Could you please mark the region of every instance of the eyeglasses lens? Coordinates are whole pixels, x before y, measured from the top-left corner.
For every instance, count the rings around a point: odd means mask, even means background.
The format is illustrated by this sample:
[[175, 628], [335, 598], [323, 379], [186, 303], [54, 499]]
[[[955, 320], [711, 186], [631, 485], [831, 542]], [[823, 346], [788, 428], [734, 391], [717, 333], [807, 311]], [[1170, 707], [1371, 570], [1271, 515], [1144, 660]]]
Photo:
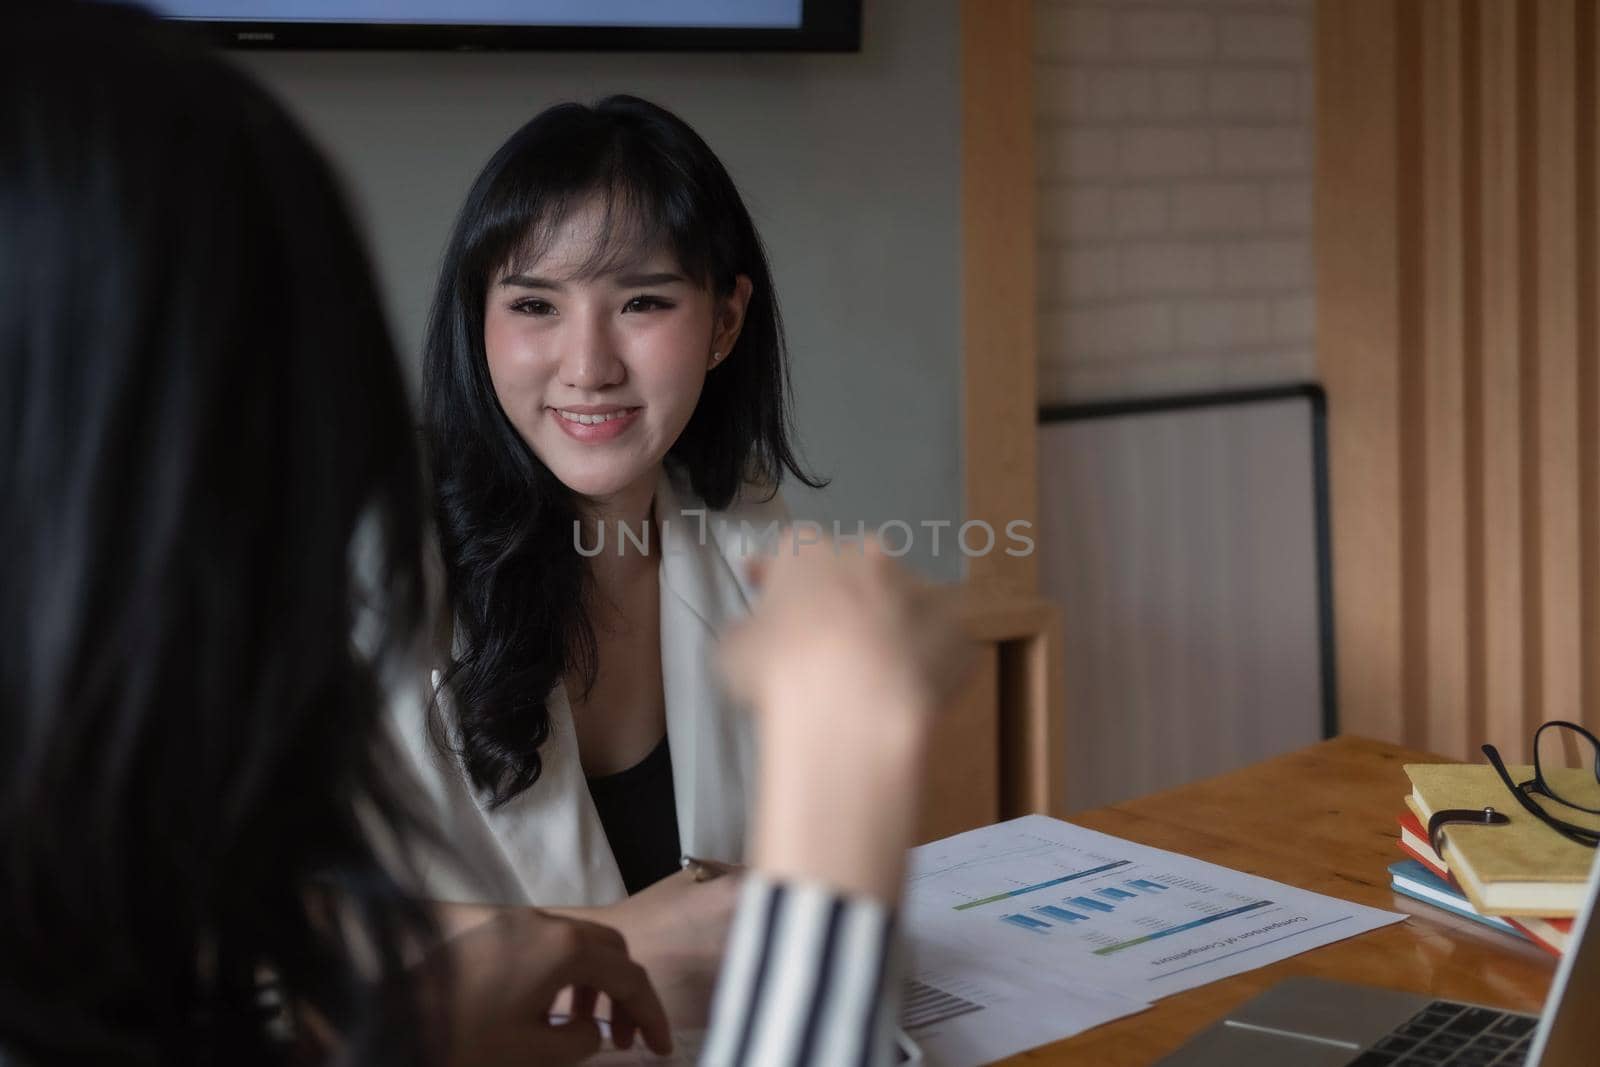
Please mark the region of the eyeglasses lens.
[[1597, 776], [1596, 760], [1600, 754], [1593, 739], [1575, 729], [1558, 724], [1552, 724], [1539, 731], [1537, 739], [1538, 766], [1546, 786], [1554, 798], [1567, 805], [1590, 811], [1600, 809], [1600, 780]]

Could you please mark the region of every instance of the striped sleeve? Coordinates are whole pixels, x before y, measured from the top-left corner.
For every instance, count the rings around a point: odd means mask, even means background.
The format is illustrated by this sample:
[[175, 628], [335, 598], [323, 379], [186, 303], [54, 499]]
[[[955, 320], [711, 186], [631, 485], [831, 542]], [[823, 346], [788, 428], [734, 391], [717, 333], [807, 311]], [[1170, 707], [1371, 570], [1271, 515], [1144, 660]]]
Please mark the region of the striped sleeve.
[[893, 911], [878, 901], [847, 897], [820, 886], [769, 880], [753, 872], [747, 876], [730, 934], [701, 1061], [702, 1067], [847, 1067], [883, 1067], [894, 1062], [893, 1038], [898, 1008]]

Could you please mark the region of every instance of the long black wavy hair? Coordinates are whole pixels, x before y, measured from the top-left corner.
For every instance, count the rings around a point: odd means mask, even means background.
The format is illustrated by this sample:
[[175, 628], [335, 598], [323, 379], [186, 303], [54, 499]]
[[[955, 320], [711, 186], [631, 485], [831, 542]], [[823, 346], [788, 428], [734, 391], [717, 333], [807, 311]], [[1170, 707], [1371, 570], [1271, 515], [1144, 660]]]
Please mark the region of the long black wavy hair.
[[415, 833], [378, 742], [387, 665], [416, 652], [424, 602], [421, 545], [426, 518], [414, 424], [363, 250], [331, 172], [280, 107], [241, 74], [142, 14], [100, 3], [48, 3], [10, 14], [0, 45], [0, 586], [0, 1064], [271, 1064], [287, 1062], [300, 1009], [309, 1008], [340, 1035], [340, 1063], [413, 1064], [429, 1059], [422, 1003], [395, 985], [405, 954], [436, 936], [428, 915], [405, 898], [368, 840], [370, 827]]
[[597, 671], [594, 635], [585, 610], [588, 566], [572, 545], [579, 502], [522, 440], [498, 402], [487, 367], [484, 337], [485, 297], [497, 271], [539, 259], [571, 211], [596, 196], [604, 203], [605, 228], [585, 268], [597, 274], [643, 249], [665, 247], [674, 252], [681, 270], [720, 298], [732, 293], [740, 274], [754, 287], [735, 351], [707, 380], [694, 414], [666, 458], [711, 509], [726, 508], [747, 484], [775, 490], [786, 471], [811, 487], [825, 484], [803, 473], [791, 446], [786, 353], [778, 303], [762, 242], [736, 187], [720, 161], [693, 129], [667, 109], [621, 94], [588, 106], [570, 102], [546, 109], [517, 131], [490, 159], [467, 195], [448, 245], [428, 327], [423, 358], [423, 411], [436, 500], [436, 518], [456, 631], [445, 678], [455, 716], [460, 757], [475, 787], [498, 807], [533, 785], [541, 771], [539, 748], [549, 735], [548, 694], [568, 671], [592, 684]]

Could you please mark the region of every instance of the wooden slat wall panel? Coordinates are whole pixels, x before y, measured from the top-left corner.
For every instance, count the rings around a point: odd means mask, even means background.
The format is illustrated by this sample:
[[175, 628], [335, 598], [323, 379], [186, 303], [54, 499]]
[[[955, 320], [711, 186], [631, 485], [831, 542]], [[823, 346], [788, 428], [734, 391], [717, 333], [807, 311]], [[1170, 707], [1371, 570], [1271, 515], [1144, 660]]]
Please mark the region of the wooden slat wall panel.
[[1406, 397], [1406, 404], [1421, 432], [1422, 484], [1406, 496], [1419, 502], [1424, 557], [1421, 562], [1427, 608], [1416, 616], [1423, 620], [1425, 657], [1419, 657], [1420, 690], [1430, 739], [1446, 750], [1459, 750], [1466, 744], [1468, 717], [1461, 712], [1468, 707], [1466, 449], [1464, 325], [1462, 6], [1454, 4], [1420, 3], [1422, 91], [1419, 95], [1423, 183], [1428, 195], [1421, 199], [1421, 301], [1404, 311], [1421, 317], [1421, 395]]
[[1515, 618], [1521, 632], [1522, 702], [1503, 728], [1514, 738], [1526, 736], [1528, 721], [1537, 719], [1543, 708], [1543, 674], [1540, 660], [1543, 630], [1541, 567], [1542, 528], [1539, 512], [1539, 403], [1538, 263], [1537, 144], [1538, 115], [1537, 76], [1537, 13], [1534, 4], [1518, 1], [1511, 30], [1517, 57], [1517, 109], [1515, 118], [1518, 174], [1517, 220], [1518, 294], [1518, 349], [1519, 367], [1518, 420], [1519, 494], [1517, 514], [1523, 563], [1521, 609]]
[[[1336, 504], [1333, 510], [1341, 726], [1345, 731], [1397, 740], [1402, 691], [1399, 363], [1395, 355], [1399, 325], [1398, 188], [1392, 165], [1398, 142], [1396, 39], [1393, 0], [1319, 0], [1316, 16], [1318, 82], [1316, 211], [1317, 321], [1321, 364], [1331, 412], [1329, 446]], [[1329, 338], [1338, 338], [1335, 360], [1329, 359]]]
[[1580, 544], [1583, 548], [1583, 612], [1582, 667], [1583, 718], [1590, 723], [1600, 722], [1600, 548], [1600, 464], [1600, 296], [1600, 212], [1600, 3], [1579, 4], [1577, 41], [1578, 101], [1576, 146], [1578, 174], [1578, 262], [1581, 513]]
[[1501, 0], [1480, 0], [1475, 11], [1479, 53], [1477, 155], [1480, 196], [1478, 216], [1467, 223], [1479, 231], [1480, 269], [1469, 281], [1480, 294], [1481, 328], [1476, 338], [1480, 352], [1483, 443], [1481, 464], [1476, 473], [1481, 505], [1472, 516], [1482, 529], [1482, 604], [1475, 605], [1482, 652], [1478, 664], [1485, 739], [1505, 748], [1521, 745], [1524, 698], [1524, 598], [1521, 415], [1522, 375], [1520, 310], [1518, 86], [1520, 65], [1516, 31], [1517, 9]]
[[[1482, 301], [1462, 299], [1462, 337], [1463, 499], [1464, 586], [1463, 625], [1465, 640], [1465, 732], [1469, 737], [1484, 734], [1486, 724], [1488, 631], [1484, 611], [1488, 593], [1486, 557], [1487, 521], [1485, 510], [1486, 489], [1485, 312]], [[1479, 2], [1467, 2], [1460, 9], [1461, 115], [1461, 284], [1464, 292], [1479, 292], [1484, 270], [1484, 198], [1485, 176], [1483, 14]]]
[[1579, 556], [1579, 495], [1577, 452], [1577, 287], [1575, 9], [1574, 0], [1537, 0], [1535, 63], [1538, 111], [1536, 145], [1538, 386], [1539, 402], [1538, 452], [1541, 599], [1540, 655], [1542, 709], [1536, 718], [1576, 718], [1580, 711], [1581, 566]]
[[[1037, 524], [1037, 236], [1033, 85], [1033, 0], [963, 0], [960, 9], [962, 94], [964, 509], [966, 521], [987, 521], [1003, 547], [1008, 523], [1018, 520]], [[976, 586], [1031, 595], [1037, 588], [1036, 557], [996, 551], [967, 559], [967, 579]]]
[[1342, 727], [1469, 758], [1484, 739], [1521, 753], [1533, 725], [1548, 718], [1579, 718], [1600, 730], [1600, 227], [1598, 0], [1319, 0], [1318, 194], [1319, 362], [1329, 394]]

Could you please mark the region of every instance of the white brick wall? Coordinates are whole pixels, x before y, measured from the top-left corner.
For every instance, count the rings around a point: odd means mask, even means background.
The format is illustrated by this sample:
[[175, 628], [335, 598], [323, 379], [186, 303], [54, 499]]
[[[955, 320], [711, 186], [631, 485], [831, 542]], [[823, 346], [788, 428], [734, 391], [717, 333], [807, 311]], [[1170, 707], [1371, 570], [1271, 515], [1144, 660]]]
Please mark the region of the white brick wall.
[[1309, 379], [1314, 374], [1314, 285], [1311, 238], [1312, 164], [1312, 0], [1035, 0], [1040, 234], [1040, 386], [1042, 403], [1226, 388]]

